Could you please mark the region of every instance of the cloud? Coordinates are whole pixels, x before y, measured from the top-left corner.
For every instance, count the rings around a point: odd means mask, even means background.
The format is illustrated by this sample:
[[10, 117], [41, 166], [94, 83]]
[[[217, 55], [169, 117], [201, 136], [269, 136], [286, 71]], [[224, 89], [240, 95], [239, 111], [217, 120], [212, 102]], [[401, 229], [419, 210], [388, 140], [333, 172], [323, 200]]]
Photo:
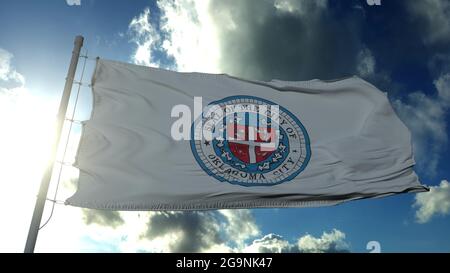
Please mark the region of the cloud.
[[282, 236], [275, 234], [271, 233], [259, 239], [254, 240], [250, 245], [246, 246], [243, 250], [243, 252], [252, 253], [285, 253], [294, 252], [295, 246], [286, 240]]
[[450, 103], [449, 97], [450, 89], [450, 74], [444, 74], [434, 82], [435, 87], [438, 92], [433, 96], [428, 96], [421, 92], [416, 92], [410, 93], [404, 101], [397, 100], [393, 101], [393, 105], [400, 117], [412, 132], [413, 144], [415, 156], [419, 169], [431, 176], [436, 174], [437, 169], [442, 150], [448, 145], [447, 124], [447, 116]]
[[169, 1], [163, 0], [157, 2], [161, 12], [158, 18], [152, 18], [150, 10], [147, 8], [139, 15], [132, 19], [128, 29], [128, 34], [137, 47], [132, 57], [132, 61], [137, 64], [167, 68], [182, 71], [194, 71], [215, 73], [220, 72], [218, 67], [219, 51], [219, 47], [213, 22], [208, 10], [209, 1], [188, 1], [184, 0], [178, 1]]
[[129, 25], [128, 29], [131, 36], [131, 41], [136, 44], [136, 49], [134, 54], [132, 57], [132, 61], [136, 64], [151, 66], [160, 66], [154, 62], [153, 55], [152, 53], [158, 48], [160, 39], [158, 32], [154, 28], [150, 22], [150, 9], [146, 8], [143, 13], [136, 17], [132, 19]]
[[450, 214], [450, 185], [448, 181], [442, 180], [439, 186], [431, 186], [429, 192], [420, 193], [416, 194], [414, 206], [418, 208], [416, 212], [416, 219], [418, 223], [426, 223], [432, 219], [436, 215], [446, 215]]
[[[404, 58], [399, 60], [400, 53], [409, 58], [414, 59], [421, 58], [412, 56], [428, 56], [425, 50], [416, 51], [418, 47], [404, 48], [402, 42], [413, 43], [428, 35], [433, 31], [413, 32], [399, 32], [400, 27], [390, 34], [394, 43], [393, 50], [376, 41], [371, 41], [370, 48], [362, 42], [366, 28], [373, 28], [374, 22], [358, 9], [339, 3], [331, 8], [327, 0], [316, 1], [310, 0], [270, 0], [266, 1], [250, 0], [246, 1], [190, 0], [173, 1], [169, 0], [157, 0], [159, 10], [153, 14], [147, 9], [133, 19], [129, 27], [129, 34], [133, 42], [139, 41], [132, 59], [136, 63], [155, 66], [161, 66], [182, 71], [194, 71], [214, 73], [226, 73], [247, 78], [268, 80], [273, 78], [297, 80], [317, 78], [328, 79], [340, 78], [356, 74], [368, 79], [384, 88], [392, 84], [389, 75], [398, 64], [404, 62]], [[448, 5], [442, 1], [427, 0], [425, 4], [417, 4], [415, 0], [400, 4], [397, 8], [404, 10], [406, 5], [415, 18], [432, 18], [436, 20], [447, 21]], [[375, 71], [375, 56], [379, 55], [388, 56], [381, 61], [389, 70]], [[428, 10], [424, 7], [430, 8], [437, 17], [427, 16], [417, 11]], [[168, 60], [175, 65], [162, 64], [161, 60]], [[443, 47], [439, 52], [448, 54], [447, 47]], [[397, 23], [389, 21], [385, 24]]]
[[[220, 66], [225, 72], [242, 77], [267, 80], [274, 78], [281, 79], [293, 79], [297, 80], [317, 78], [328, 79], [340, 78], [356, 73], [357, 59], [355, 52], [359, 52], [363, 48], [359, 37], [361, 16], [357, 12], [345, 15], [338, 19], [333, 16], [327, 8], [326, 1], [219, 1], [213, 0], [210, 6], [210, 13], [214, 18], [217, 34], [220, 42], [221, 52]], [[231, 23], [240, 27], [232, 28], [224, 27]]]
[[333, 253], [342, 252], [349, 252], [349, 244], [345, 241], [346, 235], [342, 232], [334, 228], [330, 233], [324, 232], [320, 238], [316, 238], [310, 235], [306, 235], [302, 237], [298, 240], [297, 246], [300, 252], [307, 252], [322, 253], [329, 252]]
[[[85, 231], [88, 236], [100, 246], [107, 242], [114, 242], [114, 250], [124, 252], [249, 252], [273, 253], [290, 252], [349, 252], [349, 246], [345, 241], [345, 234], [338, 230], [333, 230], [329, 233], [325, 232], [318, 238], [310, 235], [306, 235], [298, 238], [297, 242], [292, 243], [285, 240], [282, 236], [274, 234], [268, 234], [258, 239], [255, 239], [261, 232], [250, 210], [245, 209], [235, 210], [201, 211], [188, 211], [184, 212], [176, 211], [152, 212], [125, 212], [90, 210], [83, 209], [83, 219], [87, 226], [95, 224], [96, 229]], [[110, 227], [115, 228], [112, 234]]]
[[307, 253], [327, 253], [350, 252], [349, 244], [345, 240], [346, 234], [334, 228], [330, 233], [324, 232], [321, 237], [317, 238], [311, 235], [305, 235], [298, 238], [297, 243], [291, 243], [283, 238], [282, 236], [274, 234], [269, 234], [259, 239], [254, 240], [253, 243], [244, 248], [244, 252], [259, 253], [290, 253], [294, 252]]
[[250, 210], [222, 210], [218, 211], [225, 217], [225, 223], [224, 229], [228, 238], [233, 238], [234, 242], [238, 248], [242, 247], [247, 239], [256, 236], [260, 234], [260, 230], [256, 224], [252, 214]]
[[[191, 252], [253, 252], [270, 253], [293, 252], [349, 252], [349, 245], [345, 240], [345, 234], [337, 229], [328, 233], [324, 232], [321, 237], [306, 235], [298, 238], [296, 242], [289, 242], [279, 235], [273, 234], [268, 234], [257, 239], [261, 232], [250, 210], [240, 210], [198, 211], [176, 212], [172, 211], [158, 212], [117, 212], [113, 214], [106, 214], [102, 211], [88, 210], [83, 210], [84, 218], [88, 214], [91, 220], [85, 223], [89, 226], [95, 223], [95, 229], [88, 229], [83, 232], [98, 245], [115, 251], [126, 252], [174, 252], [178, 253]], [[105, 242], [114, 242], [111, 244], [105, 245]], [[110, 225], [115, 228], [112, 233]], [[97, 251], [105, 251], [104, 248]]]
[[435, 86], [438, 92], [438, 97], [444, 107], [447, 108], [450, 106], [450, 73], [446, 74], [444, 74], [439, 77], [434, 83]]
[[368, 48], [363, 48], [359, 53], [357, 59], [358, 59], [357, 66], [357, 71], [360, 76], [365, 78], [366, 77], [373, 75], [375, 71], [375, 67], [376, 63], [375, 59], [372, 53]]
[[130, 27], [133, 41], [140, 40], [133, 58], [136, 63], [150, 64], [153, 56], [157, 55], [155, 49], [159, 48], [161, 54], [172, 59], [178, 71], [196, 71], [214, 73], [227, 73], [238, 76], [256, 79], [307, 79], [320, 77], [326, 79], [354, 75], [357, 71], [358, 60], [356, 53], [364, 48], [359, 38], [361, 16], [357, 11], [337, 20], [327, 10], [328, 1], [296, 0], [256, 1], [218, 1], [214, 0], [198, 1], [182, 0], [178, 1], [160, 0], [156, 3], [160, 10], [159, 17], [150, 18], [148, 9], [132, 20]]
[[84, 209], [83, 212], [83, 219], [84, 221], [87, 225], [92, 224], [96, 224], [104, 226], [109, 226], [115, 228], [123, 224], [125, 222], [124, 221], [121, 217], [119, 212], [118, 211], [96, 210], [88, 209]]
[[308, 1], [298, 0], [275, 0], [273, 4], [275, 8], [277, 11], [286, 12], [292, 14], [304, 15], [313, 8], [326, 8], [328, 4], [327, 0]]
[[205, 252], [215, 246], [224, 244], [224, 234], [221, 234], [220, 224], [214, 213], [210, 212], [157, 212], [150, 216], [147, 230], [144, 235], [146, 239], [152, 240], [171, 235], [175, 239], [167, 245], [165, 251], [172, 252]]
[[410, 13], [415, 16], [414, 18], [419, 21], [420, 27], [418, 30], [422, 32], [424, 41], [427, 44], [448, 44], [450, 41], [450, 3], [446, 0], [424, 0], [420, 1], [407, 1], [407, 7]]
[[169, 252], [232, 252], [242, 247], [247, 239], [255, 236], [259, 234], [259, 230], [249, 210], [223, 210], [219, 211], [209, 211], [203, 212], [199, 211], [187, 212], [156, 212], [151, 214], [148, 221], [147, 228], [143, 235], [144, 239], [152, 241], [166, 239], [167, 244], [162, 247], [162, 251]]
[[11, 62], [14, 56], [9, 52], [1, 48], [0, 49], [0, 92], [11, 92], [19, 90], [24, 87], [25, 83], [25, 77], [21, 74], [17, 72], [11, 64]]
[[66, 3], [71, 6], [80, 6], [81, 4], [81, 0], [66, 0]]
[[[247, 239], [256, 237], [260, 232], [249, 210], [194, 211], [182, 212], [139, 212], [136, 218], [136, 212], [116, 212], [92, 210], [83, 210], [83, 219], [87, 226], [95, 224], [97, 230], [87, 232], [88, 237], [96, 241], [99, 245], [103, 245], [105, 241], [115, 242], [115, 251], [128, 252], [234, 252], [243, 247]], [[115, 234], [110, 233], [110, 227], [114, 228]]]

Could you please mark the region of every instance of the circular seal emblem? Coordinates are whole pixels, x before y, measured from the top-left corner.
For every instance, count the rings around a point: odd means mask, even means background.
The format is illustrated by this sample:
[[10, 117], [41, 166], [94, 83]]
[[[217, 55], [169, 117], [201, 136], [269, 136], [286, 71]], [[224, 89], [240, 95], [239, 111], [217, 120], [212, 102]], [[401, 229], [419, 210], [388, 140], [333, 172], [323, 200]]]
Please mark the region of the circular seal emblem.
[[191, 138], [190, 142], [193, 155], [200, 166], [206, 173], [220, 181], [243, 186], [272, 186], [292, 180], [305, 169], [311, 156], [309, 136], [305, 128], [298, 118], [282, 106], [261, 98], [250, 96], [232, 96], [211, 103], [204, 109], [201, 117], [197, 119], [191, 127]]

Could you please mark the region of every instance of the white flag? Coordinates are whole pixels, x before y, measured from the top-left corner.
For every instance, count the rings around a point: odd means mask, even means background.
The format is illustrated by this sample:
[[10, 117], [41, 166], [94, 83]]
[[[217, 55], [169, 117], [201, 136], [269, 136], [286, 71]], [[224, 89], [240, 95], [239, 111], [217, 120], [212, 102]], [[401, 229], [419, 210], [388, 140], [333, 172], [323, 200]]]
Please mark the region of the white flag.
[[414, 162], [412, 154], [410, 133], [393, 111], [385, 93], [358, 77], [334, 81], [315, 80], [298, 82], [273, 80], [269, 82], [251, 81], [222, 74], [181, 73], [99, 59], [92, 79], [94, 99], [91, 119], [85, 122], [75, 165], [80, 171], [77, 192], [65, 202], [70, 205], [99, 209], [130, 210], [182, 210], [269, 207], [297, 207], [339, 204], [344, 201], [426, 190], [419, 182], [413, 170]]

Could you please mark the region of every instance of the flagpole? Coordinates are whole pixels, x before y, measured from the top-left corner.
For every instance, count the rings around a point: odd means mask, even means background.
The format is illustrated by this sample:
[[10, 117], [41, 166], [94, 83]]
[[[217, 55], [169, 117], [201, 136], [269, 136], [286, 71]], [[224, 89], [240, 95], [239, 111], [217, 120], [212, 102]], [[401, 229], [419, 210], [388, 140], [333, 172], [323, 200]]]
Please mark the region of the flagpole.
[[54, 163], [56, 159], [57, 151], [64, 123], [71, 92], [80, 54], [80, 51], [83, 45], [84, 38], [81, 36], [76, 36], [74, 43], [74, 48], [72, 53], [72, 57], [67, 76], [62, 97], [59, 108], [56, 124], [55, 139], [49, 161], [42, 179], [33, 214], [25, 247], [24, 252], [27, 253], [33, 253], [35, 246], [39, 230], [48, 190], [51, 179]]

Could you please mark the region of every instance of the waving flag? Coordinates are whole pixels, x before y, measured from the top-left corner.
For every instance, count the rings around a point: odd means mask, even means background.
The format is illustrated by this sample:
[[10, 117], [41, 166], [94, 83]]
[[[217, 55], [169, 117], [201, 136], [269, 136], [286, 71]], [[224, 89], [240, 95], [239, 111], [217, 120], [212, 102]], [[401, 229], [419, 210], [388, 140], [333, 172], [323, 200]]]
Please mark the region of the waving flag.
[[336, 204], [350, 200], [391, 195], [400, 193], [425, 191], [413, 170], [414, 162], [412, 153], [410, 132], [394, 113], [385, 93], [357, 76], [335, 81], [316, 80], [292, 82], [275, 80], [268, 82], [246, 80], [222, 74], [181, 73], [99, 59], [92, 80], [94, 99], [91, 119], [85, 122], [75, 165], [80, 169], [77, 192], [65, 202], [70, 205], [100, 209], [133, 210], [182, 210], [261, 207], [295, 207]]

